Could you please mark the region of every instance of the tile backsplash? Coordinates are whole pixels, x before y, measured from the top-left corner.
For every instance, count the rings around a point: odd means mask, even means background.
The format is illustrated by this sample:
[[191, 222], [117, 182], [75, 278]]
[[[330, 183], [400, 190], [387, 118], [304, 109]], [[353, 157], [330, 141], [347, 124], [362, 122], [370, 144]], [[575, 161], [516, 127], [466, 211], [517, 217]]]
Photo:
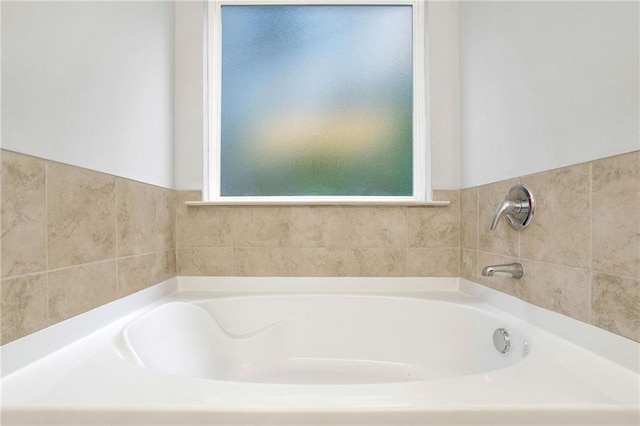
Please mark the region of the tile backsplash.
[[[461, 276], [468, 279], [520, 298], [526, 301], [594, 325], [640, 342], [640, 150], [631, 153], [473, 188], [461, 190]], [[522, 183], [532, 188], [537, 202], [535, 218], [530, 227], [520, 232], [512, 230], [503, 218], [495, 231], [489, 231], [489, 224], [496, 207], [514, 183]], [[497, 263], [506, 263], [520, 261], [526, 273], [521, 281], [500, 277], [482, 277], [480, 273], [484, 266]]]
[[[199, 191], [176, 191], [2, 150], [2, 237], [1, 242], [2, 344], [178, 275], [265, 276], [460, 276], [640, 342], [640, 151], [460, 191], [435, 191], [435, 199], [451, 201], [447, 207], [369, 207], [341, 206], [239, 207], [188, 207], [184, 201], [201, 199]], [[495, 209], [513, 184], [520, 182], [531, 187], [537, 199], [537, 214], [531, 227], [519, 233], [502, 221], [494, 232], [487, 229]], [[526, 271], [522, 280], [480, 276], [483, 265], [521, 261]]]
[[97, 172], [2, 150], [1, 239], [1, 342], [6, 343], [33, 332], [175, 276], [175, 208], [174, 191]]
[[293, 206], [281, 207], [231, 207], [187, 206], [185, 201], [202, 199], [199, 191], [177, 191], [177, 219], [176, 238], [178, 275], [269, 276], [459, 276], [459, 191], [435, 191], [436, 199], [449, 200], [450, 206], [437, 207]]

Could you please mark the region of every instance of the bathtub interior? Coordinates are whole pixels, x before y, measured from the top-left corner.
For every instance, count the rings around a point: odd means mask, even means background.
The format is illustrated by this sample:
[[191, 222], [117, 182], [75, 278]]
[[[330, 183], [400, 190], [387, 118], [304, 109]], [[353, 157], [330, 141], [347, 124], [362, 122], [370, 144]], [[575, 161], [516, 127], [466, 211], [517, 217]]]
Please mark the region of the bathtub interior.
[[274, 296], [223, 297], [190, 303], [173, 302], [162, 305], [130, 322], [121, 332], [122, 351], [126, 358], [146, 369], [161, 373], [223, 381], [289, 384], [369, 384], [434, 380], [476, 374], [509, 367], [522, 360], [528, 351], [528, 344], [517, 330], [510, 329], [512, 349], [504, 355], [494, 348], [492, 336], [495, 329], [509, 326], [504, 321], [472, 306], [440, 301], [384, 296], [312, 295], [281, 295]]

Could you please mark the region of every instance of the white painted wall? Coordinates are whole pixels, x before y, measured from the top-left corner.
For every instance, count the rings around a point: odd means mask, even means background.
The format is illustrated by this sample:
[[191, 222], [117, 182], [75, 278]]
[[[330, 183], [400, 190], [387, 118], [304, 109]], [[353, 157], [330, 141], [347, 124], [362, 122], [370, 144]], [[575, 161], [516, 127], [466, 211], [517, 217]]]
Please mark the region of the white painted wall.
[[203, 49], [203, 15], [205, 11], [205, 3], [201, 1], [180, 1], [175, 4], [175, 128], [175, 184], [177, 189], [186, 190], [201, 190], [203, 183]]
[[[429, 3], [430, 126], [433, 188], [446, 189], [473, 186], [640, 149], [639, 113], [639, 11], [637, 2], [462, 2], [435, 2]], [[174, 53], [174, 4], [165, 2], [2, 2], [2, 144], [3, 148], [177, 189], [200, 189], [202, 184], [202, 1], [183, 1], [175, 3], [175, 58]], [[460, 10], [460, 30], [458, 34], [458, 6]]]
[[434, 189], [456, 189], [460, 188], [461, 164], [460, 139], [460, 101], [459, 24], [459, 7], [457, 1], [431, 1], [428, 8], [429, 68], [429, 123], [431, 146], [431, 152], [432, 184]]
[[12, 2], [2, 1], [2, 148], [167, 187], [173, 187], [173, 69], [174, 27], [172, 2]]
[[[457, 2], [442, 2], [429, 3], [429, 19], [430, 101], [430, 130], [432, 161], [432, 181], [434, 189], [458, 189], [460, 182], [459, 103], [458, 7]], [[202, 188], [202, 159], [203, 155], [202, 128], [202, 4], [198, 2], [176, 2], [176, 75], [175, 98], [176, 111], [175, 134], [175, 146], [176, 188], [183, 190], [196, 190]]]
[[640, 149], [639, 116], [639, 2], [465, 2], [460, 4], [461, 52], [461, 67], [462, 187], [469, 187], [601, 158]]

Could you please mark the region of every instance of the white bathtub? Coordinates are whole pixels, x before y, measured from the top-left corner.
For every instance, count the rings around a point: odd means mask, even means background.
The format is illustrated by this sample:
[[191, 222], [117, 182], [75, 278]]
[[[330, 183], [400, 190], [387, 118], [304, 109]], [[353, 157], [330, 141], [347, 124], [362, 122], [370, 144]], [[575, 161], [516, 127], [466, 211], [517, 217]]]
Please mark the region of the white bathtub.
[[[275, 425], [311, 424], [548, 425], [639, 425], [639, 344], [459, 279], [356, 279], [180, 278], [53, 327], [3, 347], [2, 424], [77, 425], [81, 424], [156, 425], [254, 424]], [[511, 349], [503, 354], [494, 348], [493, 332], [500, 327], [509, 331]]]
[[468, 306], [447, 301], [381, 296], [353, 295], [274, 295], [209, 299], [192, 303], [176, 302], [164, 304], [128, 324], [123, 331], [125, 353], [139, 365], [157, 372], [224, 381], [283, 384], [364, 384], [406, 382], [444, 379], [488, 372], [508, 367], [523, 359], [526, 346], [518, 330], [510, 330], [511, 349], [503, 355], [494, 348], [492, 334], [494, 330], [510, 325], [504, 320]]

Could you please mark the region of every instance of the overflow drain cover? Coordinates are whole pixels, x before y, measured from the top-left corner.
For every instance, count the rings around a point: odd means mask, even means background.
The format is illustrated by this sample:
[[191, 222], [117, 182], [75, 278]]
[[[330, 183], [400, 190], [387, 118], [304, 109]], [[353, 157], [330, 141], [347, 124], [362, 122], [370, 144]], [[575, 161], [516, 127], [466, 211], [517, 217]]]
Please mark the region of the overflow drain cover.
[[499, 328], [494, 331], [493, 336], [493, 342], [495, 347], [500, 353], [504, 353], [508, 352], [511, 346], [511, 340], [510, 342], [509, 332], [503, 328]]

